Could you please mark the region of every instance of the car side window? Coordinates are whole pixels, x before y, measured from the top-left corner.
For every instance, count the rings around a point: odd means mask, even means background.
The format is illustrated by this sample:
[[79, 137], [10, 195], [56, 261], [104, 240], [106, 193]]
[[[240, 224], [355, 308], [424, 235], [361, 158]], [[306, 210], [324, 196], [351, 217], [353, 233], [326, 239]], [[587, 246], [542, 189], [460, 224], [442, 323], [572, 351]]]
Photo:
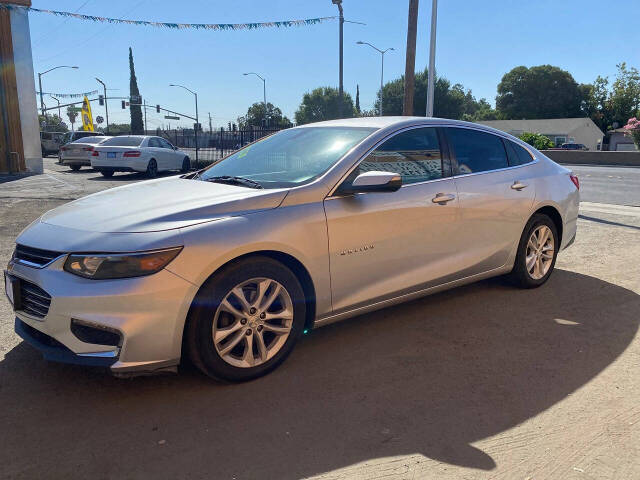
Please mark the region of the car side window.
[[455, 153], [455, 157], [457, 161], [457, 175], [489, 171], [508, 167], [506, 151], [501, 138], [495, 135], [471, 129], [457, 128], [450, 127], [445, 129], [451, 146]]
[[149, 147], [160, 148], [161, 148], [161, 145], [158, 139], [154, 137], [153, 137], [149, 139], [148, 144]]
[[507, 151], [509, 164], [511, 166], [516, 166], [523, 165], [529, 163], [533, 161], [532, 157], [526, 149], [515, 143], [508, 140], [503, 140]]
[[173, 146], [166, 140], [162, 138], [160, 138], [160, 142], [161, 142], [163, 148], [169, 149], [173, 150]]
[[436, 128], [416, 128], [398, 134], [389, 139], [369, 154], [358, 166], [356, 175], [362, 173], [370, 171], [387, 171], [400, 174], [402, 178], [403, 184], [408, 184], [443, 178], [443, 167], [442, 156]]

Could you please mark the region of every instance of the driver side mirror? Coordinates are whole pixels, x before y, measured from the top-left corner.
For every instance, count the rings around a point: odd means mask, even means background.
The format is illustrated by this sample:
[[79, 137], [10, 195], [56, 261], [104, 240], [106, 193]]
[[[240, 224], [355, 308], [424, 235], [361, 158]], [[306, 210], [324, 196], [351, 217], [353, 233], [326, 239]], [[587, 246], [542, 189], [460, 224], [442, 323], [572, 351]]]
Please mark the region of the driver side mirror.
[[381, 171], [370, 171], [359, 174], [350, 185], [343, 183], [338, 189], [337, 193], [344, 194], [372, 192], [392, 192], [398, 190], [402, 185], [402, 179], [401, 175], [393, 172]]

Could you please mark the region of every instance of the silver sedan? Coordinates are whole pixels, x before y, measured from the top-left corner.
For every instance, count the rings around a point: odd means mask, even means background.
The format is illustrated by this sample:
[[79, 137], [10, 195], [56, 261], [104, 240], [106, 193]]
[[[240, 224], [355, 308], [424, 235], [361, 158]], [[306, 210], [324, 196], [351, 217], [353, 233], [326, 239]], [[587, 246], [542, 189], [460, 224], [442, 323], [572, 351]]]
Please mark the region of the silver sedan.
[[91, 166], [91, 157], [95, 147], [105, 140], [111, 138], [110, 136], [87, 136], [66, 144], [60, 147], [60, 163], [68, 166], [71, 170], [76, 171], [80, 170], [82, 166]]
[[283, 362], [306, 330], [429, 294], [493, 276], [506, 275], [516, 287], [533, 288], [542, 285], [551, 275], [558, 252], [574, 242], [579, 202], [579, 179], [535, 149], [504, 132], [465, 122], [426, 118], [386, 117], [337, 120], [287, 129], [244, 148], [207, 169], [177, 177], [142, 182], [91, 195], [49, 211], [22, 232], [5, 275], [6, 290], [15, 308], [17, 333], [41, 350], [47, 359], [108, 367], [118, 376], [174, 369], [186, 357], [209, 376], [229, 381], [247, 380], [267, 373]]

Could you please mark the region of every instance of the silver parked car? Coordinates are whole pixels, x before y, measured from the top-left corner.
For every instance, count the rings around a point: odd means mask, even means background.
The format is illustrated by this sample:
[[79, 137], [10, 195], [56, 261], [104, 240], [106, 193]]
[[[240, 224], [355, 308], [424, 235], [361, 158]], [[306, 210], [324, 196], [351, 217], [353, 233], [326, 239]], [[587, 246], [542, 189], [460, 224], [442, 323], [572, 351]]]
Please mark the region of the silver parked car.
[[577, 177], [530, 146], [503, 132], [466, 122], [426, 118], [384, 117], [328, 121], [285, 130], [248, 146], [204, 170], [182, 176], [142, 182], [90, 195], [45, 213], [21, 233], [6, 275], [6, 290], [15, 307], [17, 333], [41, 350], [47, 359], [108, 367], [118, 375], [174, 369], [185, 355], [207, 375], [238, 382], [263, 375], [283, 362], [305, 330], [481, 279], [506, 274], [521, 288], [540, 287], [551, 275], [558, 252], [575, 241], [579, 198]]
[[69, 166], [70, 169], [74, 171], [79, 171], [82, 166], [91, 166], [91, 156], [95, 147], [105, 140], [111, 138], [110, 136], [89, 136], [80, 138], [70, 143], [63, 145], [60, 149], [60, 163]]

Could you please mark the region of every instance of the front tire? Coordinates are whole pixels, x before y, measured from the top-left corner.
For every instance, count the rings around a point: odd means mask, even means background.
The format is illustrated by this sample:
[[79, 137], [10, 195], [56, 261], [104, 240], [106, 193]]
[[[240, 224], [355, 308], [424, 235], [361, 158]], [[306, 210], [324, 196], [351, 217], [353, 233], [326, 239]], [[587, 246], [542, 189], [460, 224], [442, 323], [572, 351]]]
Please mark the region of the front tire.
[[535, 214], [526, 225], [520, 240], [513, 270], [510, 275], [511, 280], [518, 286], [522, 288], [537, 288], [546, 282], [553, 271], [555, 264], [559, 247], [559, 237], [555, 223], [545, 214]]
[[69, 165], [69, 168], [73, 171], [79, 171], [81, 169], [81, 165], [75, 164], [71, 164], [73, 165]]
[[114, 174], [114, 171], [112, 170], [100, 170], [100, 172], [103, 176], [107, 178], [111, 178]]
[[183, 160], [182, 166], [181, 169], [181, 173], [186, 173], [190, 171], [191, 166], [189, 157], [185, 157]]
[[230, 264], [205, 283], [193, 302], [185, 331], [185, 345], [192, 363], [208, 376], [219, 380], [235, 382], [250, 380], [267, 374], [283, 362], [293, 349], [304, 328], [306, 312], [304, 292], [297, 278], [286, 266], [268, 257], [252, 257]]
[[158, 174], [157, 164], [155, 159], [151, 159], [148, 164], [146, 171], [146, 173], [147, 177], [151, 178], [155, 178]]

